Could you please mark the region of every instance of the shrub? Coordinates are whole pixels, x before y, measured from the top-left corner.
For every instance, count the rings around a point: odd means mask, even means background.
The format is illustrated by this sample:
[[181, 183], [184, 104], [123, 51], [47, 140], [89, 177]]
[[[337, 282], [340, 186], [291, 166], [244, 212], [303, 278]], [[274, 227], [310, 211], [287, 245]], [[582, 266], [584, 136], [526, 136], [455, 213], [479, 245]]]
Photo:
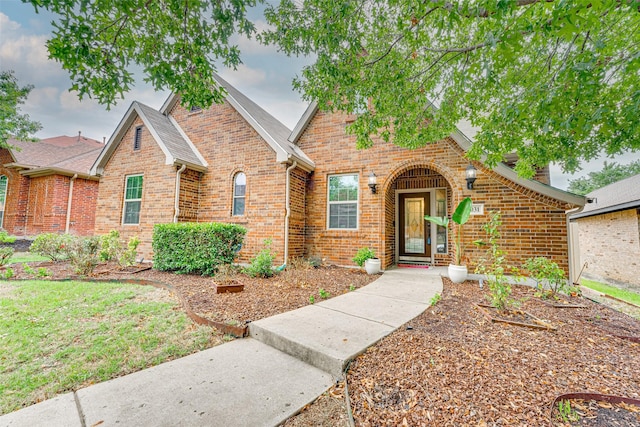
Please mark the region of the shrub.
[[0, 247], [0, 266], [3, 266], [7, 264], [13, 255], [14, 253], [14, 249], [10, 247]]
[[180, 273], [195, 273], [205, 275], [214, 275], [219, 265], [232, 263], [241, 247], [246, 231], [244, 227], [234, 224], [210, 223], [168, 223], [170, 224], [155, 224], [153, 236], [154, 268], [163, 271], [174, 271]]
[[66, 246], [67, 257], [74, 268], [76, 273], [82, 275], [88, 275], [92, 273], [99, 262], [100, 237], [95, 236], [90, 237], [76, 237], [68, 244]]
[[214, 279], [215, 283], [223, 285], [225, 284], [229, 284], [235, 281], [238, 274], [238, 267], [231, 264], [224, 264], [219, 266], [215, 274]]
[[545, 298], [549, 296], [556, 297], [556, 293], [567, 290], [567, 285], [565, 272], [554, 262], [544, 257], [528, 258], [523, 265], [524, 269], [528, 270], [531, 276], [536, 282], [537, 291], [536, 295]]
[[352, 260], [353, 260], [355, 264], [362, 268], [364, 265], [367, 259], [375, 258], [375, 252], [370, 248], [366, 247], [364, 248], [360, 248]]
[[8, 267], [7, 267], [5, 271], [2, 273], [0, 273], [0, 277], [4, 278], [5, 279], [9, 279], [13, 277], [14, 276], [14, 272], [12, 268]]
[[499, 310], [506, 310], [512, 306], [517, 305], [517, 302], [510, 298], [512, 290], [504, 271], [508, 271], [517, 276], [519, 273], [516, 268], [506, 264], [505, 253], [499, 246], [498, 242], [501, 236], [499, 229], [502, 224], [500, 212], [490, 212], [490, 220], [482, 227], [488, 237], [488, 242], [479, 241], [473, 242], [480, 246], [488, 245], [487, 257], [479, 262], [475, 272], [486, 275], [486, 279], [488, 284], [490, 293], [488, 297], [491, 305]]
[[46, 257], [54, 261], [59, 261], [65, 258], [67, 253], [67, 245], [73, 240], [73, 236], [67, 234], [47, 233], [43, 233], [36, 237], [30, 247], [30, 252]]
[[122, 267], [127, 267], [135, 264], [137, 253], [137, 248], [140, 242], [139, 238], [136, 235], [130, 238], [126, 249], [120, 239], [119, 231], [113, 230], [109, 233], [100, 237], [100, 248], [99, 257], [101, 261], [110, 261], [115, 260]]
[[275, 254], [272, 252], [270, 247], [272, 242], [270, 238], [264, 241], [264, 247], [255, 257], [251, 259], [250, 265], [245, 269], [246, 273], [252, 277], [259, 277], [266, 278], [274, 275], [273, 266], [273, 262], [275, 258]]
[[0, 230], [0, 243], [7, 243], [11, 244], [15, 242], [16, 241], [16, 237], [15, 236], [11, 236], [4, 230]]

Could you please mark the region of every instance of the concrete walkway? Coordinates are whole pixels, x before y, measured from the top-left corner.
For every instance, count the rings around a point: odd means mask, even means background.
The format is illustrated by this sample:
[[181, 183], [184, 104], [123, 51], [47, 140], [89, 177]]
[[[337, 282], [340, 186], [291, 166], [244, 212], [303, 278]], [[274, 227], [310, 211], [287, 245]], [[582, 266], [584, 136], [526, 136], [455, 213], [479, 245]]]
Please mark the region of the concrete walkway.
[[346, 294], [292, 311], [250, 323], [250, 338], [237, 340], [179, 359], [109, 381], [84, 388], [0, 417], [0, 426], [150, 426], [276, 426], [293, 415], [324, 392], [338, 379], [342, 378], [346, 364], [379, 340], [424, 311], [434, 295], [442, 290], [440, 275], [446, 275], [446, 269], [401, 268], [388, 270], [378, 279], [367, 286]]

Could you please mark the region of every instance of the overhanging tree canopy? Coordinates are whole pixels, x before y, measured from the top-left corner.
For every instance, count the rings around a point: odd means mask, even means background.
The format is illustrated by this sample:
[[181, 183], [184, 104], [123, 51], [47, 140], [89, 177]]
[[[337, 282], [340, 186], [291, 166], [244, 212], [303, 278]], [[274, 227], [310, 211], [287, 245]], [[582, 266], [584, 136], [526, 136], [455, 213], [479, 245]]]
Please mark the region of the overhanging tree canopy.
[[531, 176], [535, 167], [557, 162], [567, 171], [576, 171], [581, 160], [640, 148], [640, 0], [599, 1], [473, 0], [450, 1], [370, 0], [336, 2], [329, 0], [282, 1], [278, 5], [267, 9], [267, 19], [274, 27], [263, 39], [278, 44], [287, 54], [317, 54], [317, 61], [303, 70], [302, 77], [294, 82], [308, 100], [317, 100], [320, 108], [361, 114], [351, 127], [360, 148], [371, 147], [373, 134], [405, 147], [419, 147], [446, 136], [460, 120], [467, 120], [480, 129], [469, 155], [477, 159], [484, 157], [490, 166], [502, 160], [505, 154], [516, 152], [520, 159], [515, 169], [523, 176]]
[[33, 86], [29, 85], [21, 87], [19, 85], [13, 71], [3, 71], [0, 71], [0, 148], [6, 148], [11, 146], [8, 143], [9, 138], [14, 138], [24, 141], [35, 141], [34, 134], [41, 129], [41, 124], [30, 119], [29, 115], [21, 113], [20, 105], [24, 103]]

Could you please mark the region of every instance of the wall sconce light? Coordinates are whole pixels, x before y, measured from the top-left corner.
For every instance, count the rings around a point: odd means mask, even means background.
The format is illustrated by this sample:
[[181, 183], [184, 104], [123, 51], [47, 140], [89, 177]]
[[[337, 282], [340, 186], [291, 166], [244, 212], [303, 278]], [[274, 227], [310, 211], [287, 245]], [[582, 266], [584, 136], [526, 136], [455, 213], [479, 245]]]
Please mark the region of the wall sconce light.
[[465, 173], [467, 185], [467, 189], [471, 190], [473, 189], [473, 185], [476, 180], [477, 176], [477, 169], [471, 164], [466, 168]]
[[376, 193], [377, 181], [377, 177], [374, 172], [371, 172], [368, 177], [368, 185], [371, 190], [371, 191], [374, 195]]

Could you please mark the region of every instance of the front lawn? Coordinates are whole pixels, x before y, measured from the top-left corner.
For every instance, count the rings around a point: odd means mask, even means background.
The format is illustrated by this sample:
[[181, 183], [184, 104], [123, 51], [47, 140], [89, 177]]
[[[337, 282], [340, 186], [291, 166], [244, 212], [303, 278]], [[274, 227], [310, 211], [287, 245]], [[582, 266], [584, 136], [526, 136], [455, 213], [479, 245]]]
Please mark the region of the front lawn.
[[28, 263], [32, 262], [49, 261], [49, 258], [36, 254], [29, 252], [16, 252], [9, 260], [8, 264]]
[[176, 300], [168, 291], [151, 287], [116, 283], [61, 282], [35, 281], [0, 282], [0, 414], [4, 414], [69, 391], [116, 377], [192, 353], [220, 343], [219, 335], [210, 328], [196, 325], [184, 314]]

